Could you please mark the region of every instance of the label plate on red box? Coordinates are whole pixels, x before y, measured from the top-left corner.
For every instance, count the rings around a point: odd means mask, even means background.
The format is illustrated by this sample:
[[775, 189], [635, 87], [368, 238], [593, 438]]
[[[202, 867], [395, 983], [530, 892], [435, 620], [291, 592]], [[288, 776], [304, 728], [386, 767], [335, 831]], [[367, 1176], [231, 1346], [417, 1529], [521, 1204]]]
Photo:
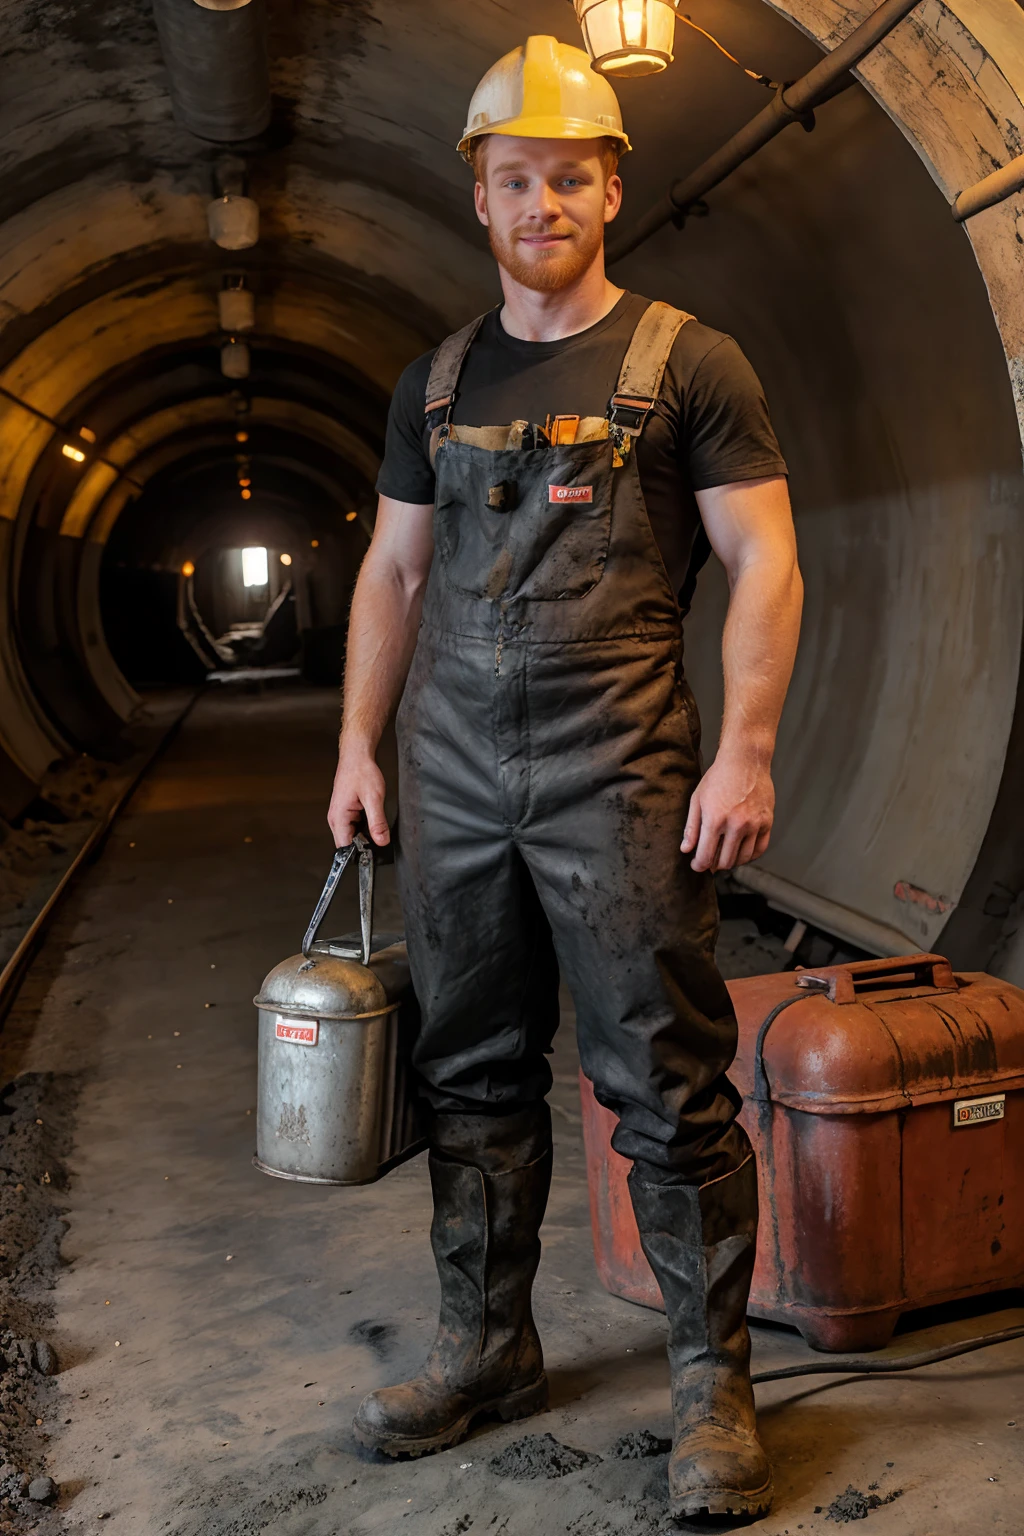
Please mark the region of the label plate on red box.
[[986, 1123], [1005, 1118], [1005, 1109], [1006, 1095], [1004, 1093], [979, 1098], [954, 1101], [953, 1109], [953, 1124], [955, 1128]]
[[319, 1026], [319, 1021], [291, 1021], [279, 1018], [276, 1023], [275, 1033], [276, 1039], [304, 1046], [314, 1046], [318, 1044]]

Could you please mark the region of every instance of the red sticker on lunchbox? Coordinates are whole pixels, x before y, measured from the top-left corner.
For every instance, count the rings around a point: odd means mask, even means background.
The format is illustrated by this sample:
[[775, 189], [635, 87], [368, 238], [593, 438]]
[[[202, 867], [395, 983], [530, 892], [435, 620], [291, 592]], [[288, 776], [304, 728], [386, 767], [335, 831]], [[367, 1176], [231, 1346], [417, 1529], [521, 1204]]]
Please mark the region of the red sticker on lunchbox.
[[305, 1046], [315, 1046], [318, 1042], [319, 1020], [308, 1023], [295, 1023], [277, 1019], [275, 1034], [277, 1039]]
[[549, 485], [549, 503], [564, 503], [568, 502], [587, 503], [593, 503], [593, 486], [571, 486]]

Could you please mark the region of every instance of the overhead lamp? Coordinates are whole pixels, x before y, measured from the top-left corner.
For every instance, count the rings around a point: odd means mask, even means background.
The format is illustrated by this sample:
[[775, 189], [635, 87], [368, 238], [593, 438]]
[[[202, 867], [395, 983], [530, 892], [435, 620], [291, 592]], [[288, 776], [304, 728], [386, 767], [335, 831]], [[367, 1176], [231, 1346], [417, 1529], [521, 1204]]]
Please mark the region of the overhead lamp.
[[357, 515], [356, 511], [350, 511], [345, 514], [345, 521], [350, 522], [356, 519]]
[[242, 430], [235, 433], [235, 441], [239, 443], [244, 443], [248, 441], [249, 435], [247, 431]]
[[281, 553], [279, 557], [281, 564], [287, 567], [291, 565], [292, 561], [291, 555], [287, 553]]
[[77, 463], [84, 462], [86, 455], [84, 452], [71, 444], [66, 443], [62, 445], [62, 452], [65, 457]]
[[215, 199], [207, 205], [208, 228], [210, 237], [219, 247], [229, 250], [247, 249], [257, 244], [259, 237], [259, 207], [255, 200], [243, 195], [229, 193]]
[[315, 549], [319, 547], [319, 539], [311, 539], [311, 548]]
[[84, 426], [79, 429], [79, 437], [90, 444], [95, 444], [96, 440], [96, 435], [94, 431]]
[[221, 346], [221, 369], [225, 377], [235, 379], [249, 377], [251, 363], [249, 346], [245, 343], [232, 339]]
[[595, 71], [616, 78], [632, 78], [660, 72], [672, 61], [677, 0], [574, 0], [575, 10], [582, 29], [584, 41]]
[[255, 328], [254, 294], [246, 288], [242, 277], [229, 277], [218, 294], [218, 311], [221, 328], [229, 333], [244, 332]]
[[193, 576], [195, 572], [195, 564], [190, 560], [186, 560], [181, 568], [181, 572], [182, 576], [188, 578]]
[[247, 488], [243, 488], [241, 491], [241, 497], [243, 500], [247, 500], [251, 498], [251, 490]]
[[250, 478], [246, 477], [240, 477], [238, 482], [241, 487], [248, 487], [252, 484]]

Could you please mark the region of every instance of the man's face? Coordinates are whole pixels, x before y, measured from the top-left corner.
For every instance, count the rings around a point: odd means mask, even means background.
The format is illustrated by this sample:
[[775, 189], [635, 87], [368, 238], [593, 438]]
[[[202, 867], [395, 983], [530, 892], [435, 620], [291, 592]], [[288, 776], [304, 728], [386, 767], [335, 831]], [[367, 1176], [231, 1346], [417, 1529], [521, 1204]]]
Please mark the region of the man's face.
[[621, 202], [622, 185], [617, 174], [606, 177], [601, 141], [521, 138], [492, 135], [481, 148], [482, 162], [475, 191], [477, 215], [488, 230], [492, 252], [501, 266], [522, 286], [537, 291], [557, 291], [570, 285], [588, 269], [601, 249], [605, 224], [615, 217]]

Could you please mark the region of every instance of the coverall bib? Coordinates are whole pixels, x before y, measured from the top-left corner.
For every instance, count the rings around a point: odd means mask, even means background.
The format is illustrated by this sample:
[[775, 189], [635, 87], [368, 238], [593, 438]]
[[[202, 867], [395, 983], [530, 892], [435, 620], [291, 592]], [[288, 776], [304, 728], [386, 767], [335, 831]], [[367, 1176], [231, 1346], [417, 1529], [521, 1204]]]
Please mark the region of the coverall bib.
[[681, 1182], [700, 1184], [736, 1169], [750, 1153], [735, 1117], [740, 1099], [725, 1075], [735, 1050], [737, 1024], [714, 958], [718, 916], [712, 876], [695, 873], [680, 848], [690, 796], [699, 778], [699, 721], [683, 672], [681, 616], [646, 511], [633, 444], [655, 402], [673, 340], [688, 315], [652, 303], [628, 347], [607, 418], [584, 418], [573, 442], [551, 443], [524, 421], [500, 428], [465, 428], [453, 421], [459, 372], [480, 321], [449, 339], [436, 353], [427, 392], [428, 419], [446, 413], [435, 431], [435, 549], [413, 661], [398, 715], [400, 825], [398, 869], [412, 974], [423, 1017], [414, 1058], [428, 1100], [438, 1111], [504, 1113], [537, 1102], [552, 1085], [547, 1056], [557, 1023], [559, 972], [575, 1002], [581, 1064], [600, 1101], [621, 1117], [612, 1145]]

